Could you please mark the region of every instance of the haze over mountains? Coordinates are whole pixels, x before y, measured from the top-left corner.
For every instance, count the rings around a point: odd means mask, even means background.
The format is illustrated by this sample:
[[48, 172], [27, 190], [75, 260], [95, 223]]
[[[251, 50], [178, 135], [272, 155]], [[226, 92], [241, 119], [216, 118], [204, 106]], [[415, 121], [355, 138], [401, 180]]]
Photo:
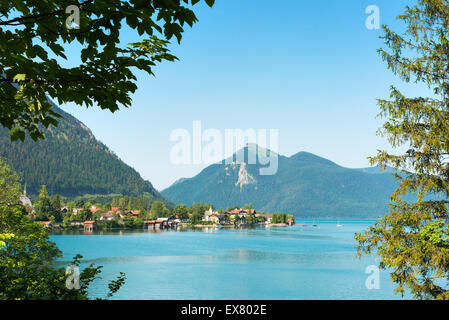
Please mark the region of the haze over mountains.
[[52, 194], [59, 194], [72, 197], [88, 194], [98, 194], [102, 195], [119, 194], [139, 196], [145, 193], [151, 198], [157, 199], [162, 198], [149, 181], [143, 180], [139, 173], [121, 160], [106, 146], [97, 140], [89, 129], [81, 122], [55, 105], [54, 110], [64, 117], [59, 120], [59, 126], [44, 130], [46, 139], [41, 141], [35, 142], [28, 137], [24, 142], [19, 141], [11, 142], [7, 128], [0, 127], [0, 157], [6, 160], [11, 167], [22, 176], [22, 183], [26, 183], [28, 193], [36, 195], [42, 185], [46, 185], [48, 190]]
[[209, 166], [196, 176], [189, 179], [181, 179], [171, 186], [161, 192], [162, 196], [175, 203], [182, 203], [189, 206], [194, 202], [212, 203], [218, 208], [223, 208], [250, 203], [259, 211], [291, 213], [298, 217], [318, 217], [365, 218], [372, 217], [376, 218], [387, 213], [389, 197], [396, 187], [396, 182], [390, 171], [381, 173], [378, 168], [354, 169], [344, 168], [331, 161], [306, 152], [300, 152], [290, 157], [279, 155], [278, 172], [274, 175], [259, 175], [260, 164], [248, 164], [248, 154], [256, 152], [256, 146], [250, 145], [241, 150], [236, 154], [244, 152], [245, 161], [241, 162], [235, 161], [229, 165], [223, 162]]

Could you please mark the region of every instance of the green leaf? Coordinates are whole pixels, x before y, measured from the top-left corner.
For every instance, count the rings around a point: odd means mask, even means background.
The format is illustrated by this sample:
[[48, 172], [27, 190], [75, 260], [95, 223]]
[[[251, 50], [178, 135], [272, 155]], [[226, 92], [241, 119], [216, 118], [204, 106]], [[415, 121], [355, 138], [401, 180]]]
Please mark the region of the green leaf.
[[18, 128], [14, 128], [14, 129], [10, 131], [11, 140], [14, 141], [16, 141], [20, 139], [23, 142], [25, 139], [25, 132], [21, 130]]
[[15, 82], [24, 81], [26, 77], [26, 75], [24, 74], [17, 74], [13, 77], [13, 81]]

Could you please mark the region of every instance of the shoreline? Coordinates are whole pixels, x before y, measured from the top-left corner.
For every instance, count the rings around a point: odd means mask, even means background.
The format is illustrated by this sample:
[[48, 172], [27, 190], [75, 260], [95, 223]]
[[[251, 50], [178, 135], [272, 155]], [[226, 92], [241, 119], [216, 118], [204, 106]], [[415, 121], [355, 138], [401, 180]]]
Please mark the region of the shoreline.
[[[153, 230], [157, 232], [184, 229], [203, 229], [207, 228], [212, 229], [244, 229], [259, 228], [263, 227], [267, 228], [274, 227], [278, 227], [301, 226], [310, 225], [307, 223], [305, 223], [304, 220], [312, 220], [307, 218], [302, 219], [303, 221], [297, 222], [292, 225], [281, 223], [273, 224], [257, 223], [249, 225], [250, 224], [244, 224], [236, 226], [229, 224], [220, 225], [218, 228], [217, 225], [201, 224], [197, 224], [193, 225], [189, 223], [179, 223], [178, 227], [170, 229], [161, 229]], [[50, 227], [48, 231], [52, 234], [56, 234], [66, 232], [84, 232], [84, 227], [80, 225], [73, 225], [68, 227], [64, 227], [59, 224], [57, 224]], [[124, 227], [102, 228], [100, 227], [93, 231], [85, 231], [84, 234], [89, 234], [103, 232], [130, 231], [147, 231], [149, 230], [142, 227]], [[345, 219], [338, 219], [340, 222], [344, 222], [346, 220], [353, 221], [351, 220], [374, 221], [377, 219], [373, 218], [358, 219], [351, 218]], [[335, 218], [321, 218], [315, 220], [319, 221], [319, 220], [327, 222], [333, 220], [338, 220]]]
[[[134, 228], [124, 227], [104, 229], [100, 228], [93, 231], [85, 231], [83, 227], [75, 228], [69, 228], [53, 227], [49, 229], [50, 234], [57, 235], [66, 232], [73, 232], [85, 234], [96, 234], [104, 232], [109, 232], [130, 231], [128, 232], [137, 231], [160, 232], [169, 231], [176, 231], [190, 229], [222, 229], [247, 229], [267, 227], [289, 227], [289, 224], [267, 224], [259, 223], [250, 225], [246, 224], [238, 226], [230, 225], [222, 225], [218, 228], [214, 225], [194, 225], [186, 223], [180, 223], [177, 228], [161, 229], [149, 230], [145, 228]], [[293, 224], [296, 225], [302, 225], [300, 224]]]

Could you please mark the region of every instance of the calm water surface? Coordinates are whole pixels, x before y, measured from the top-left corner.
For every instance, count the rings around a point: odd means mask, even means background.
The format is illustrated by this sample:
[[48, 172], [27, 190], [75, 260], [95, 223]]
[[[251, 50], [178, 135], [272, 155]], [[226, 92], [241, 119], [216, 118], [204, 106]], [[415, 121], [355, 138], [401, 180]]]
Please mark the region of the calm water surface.
[[385, 271], [380, 271], [380, 290], [367, 290], [365, 283], [368, 276], [365, 271], [368, 266], [375, 263], [375, 257], [356, 260], [353, 235], [367, 228], [374, 221], [368, 220], [341, 220], [342, 227], [337, 227], [337, 220], [315, 220], [319, 227], [311, 227], [311, 220], [299, 220], [308, 226], [279, 227], [233, 230], [235, 229], [169, 231], [159, 232], [137, 231], [105, 232], [92, 235], [72, 234], [51, 235], [52, 239], [64, 253], [62, 264], [68, 265], [72, 257], [79, 253], [83, 255], [85, 262], [104, 266], [102, 278], [92, 285], [91, 296], [104, 298], [108, 281], [114, 278], [122, 271], [126, 273], [126, 283], [114, 298], [119, 299], [286, 299], [401, 299], [400, 295], [393, 295], [394, 287]]

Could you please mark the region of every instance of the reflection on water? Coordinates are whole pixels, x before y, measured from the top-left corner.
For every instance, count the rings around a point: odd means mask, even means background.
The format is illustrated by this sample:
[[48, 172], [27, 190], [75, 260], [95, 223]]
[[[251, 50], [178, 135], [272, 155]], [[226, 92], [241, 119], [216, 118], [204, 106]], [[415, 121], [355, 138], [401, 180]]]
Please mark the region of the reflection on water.
[[[83, 259], [84, 264], [92, 264], [107, 265], [115, 263], [250, 263], [282, 264], [297, 265], [298, 267], [311, 268], [322, 266], [321, 262], [325, 259], [329, 261], [333, 259], [337, 262], [342, 259], [342, 255], [346, 255], [348, 259], [352, 258], [352, 254], [345, 253], [325, 254], [295, 254], [289, 253], [269, 252], [250, 250], [228, 250], [223, 254], [213, 255], [183, 256], [132, 256], [110, 257], [104, 257], [93, 259]], [[66, 261], [59, 261], [60, 265], [66, 265], [70, 263], [70, 259]]]
[[248, 229], [206, 228], [174, 230], [159, 232], [141, 230], [100, 232], [88, 236], [75, 232], [51, 235], [64, 254], [61, 264], [65, 266], [76, 253], [84, 255], [84, 265], [93, 263], [104, 266], [102, 279], [96, 281], [91, 290], [92, 295], [101, 297], [105, 294], [108, 280], [113, 279], [121, 270], [127, 274], [127, 282], [115, 297], [121, 299], [384, 299], [401, 298], [393, 295], [393, 286], [386, 272], [381, 272], [381, 290], [369, 290], [364, 286], [367, 276], [365, 268], [374, 263], [374, 257], [356, 260], [353, 235], [367, 228], [373, 221], [353, 220], [341, 221], [342, 226], [337, 228], [337, 222], [332, 220], [316, 221], [320, 228], [298, 225], [291, 227], [263, 227]]

